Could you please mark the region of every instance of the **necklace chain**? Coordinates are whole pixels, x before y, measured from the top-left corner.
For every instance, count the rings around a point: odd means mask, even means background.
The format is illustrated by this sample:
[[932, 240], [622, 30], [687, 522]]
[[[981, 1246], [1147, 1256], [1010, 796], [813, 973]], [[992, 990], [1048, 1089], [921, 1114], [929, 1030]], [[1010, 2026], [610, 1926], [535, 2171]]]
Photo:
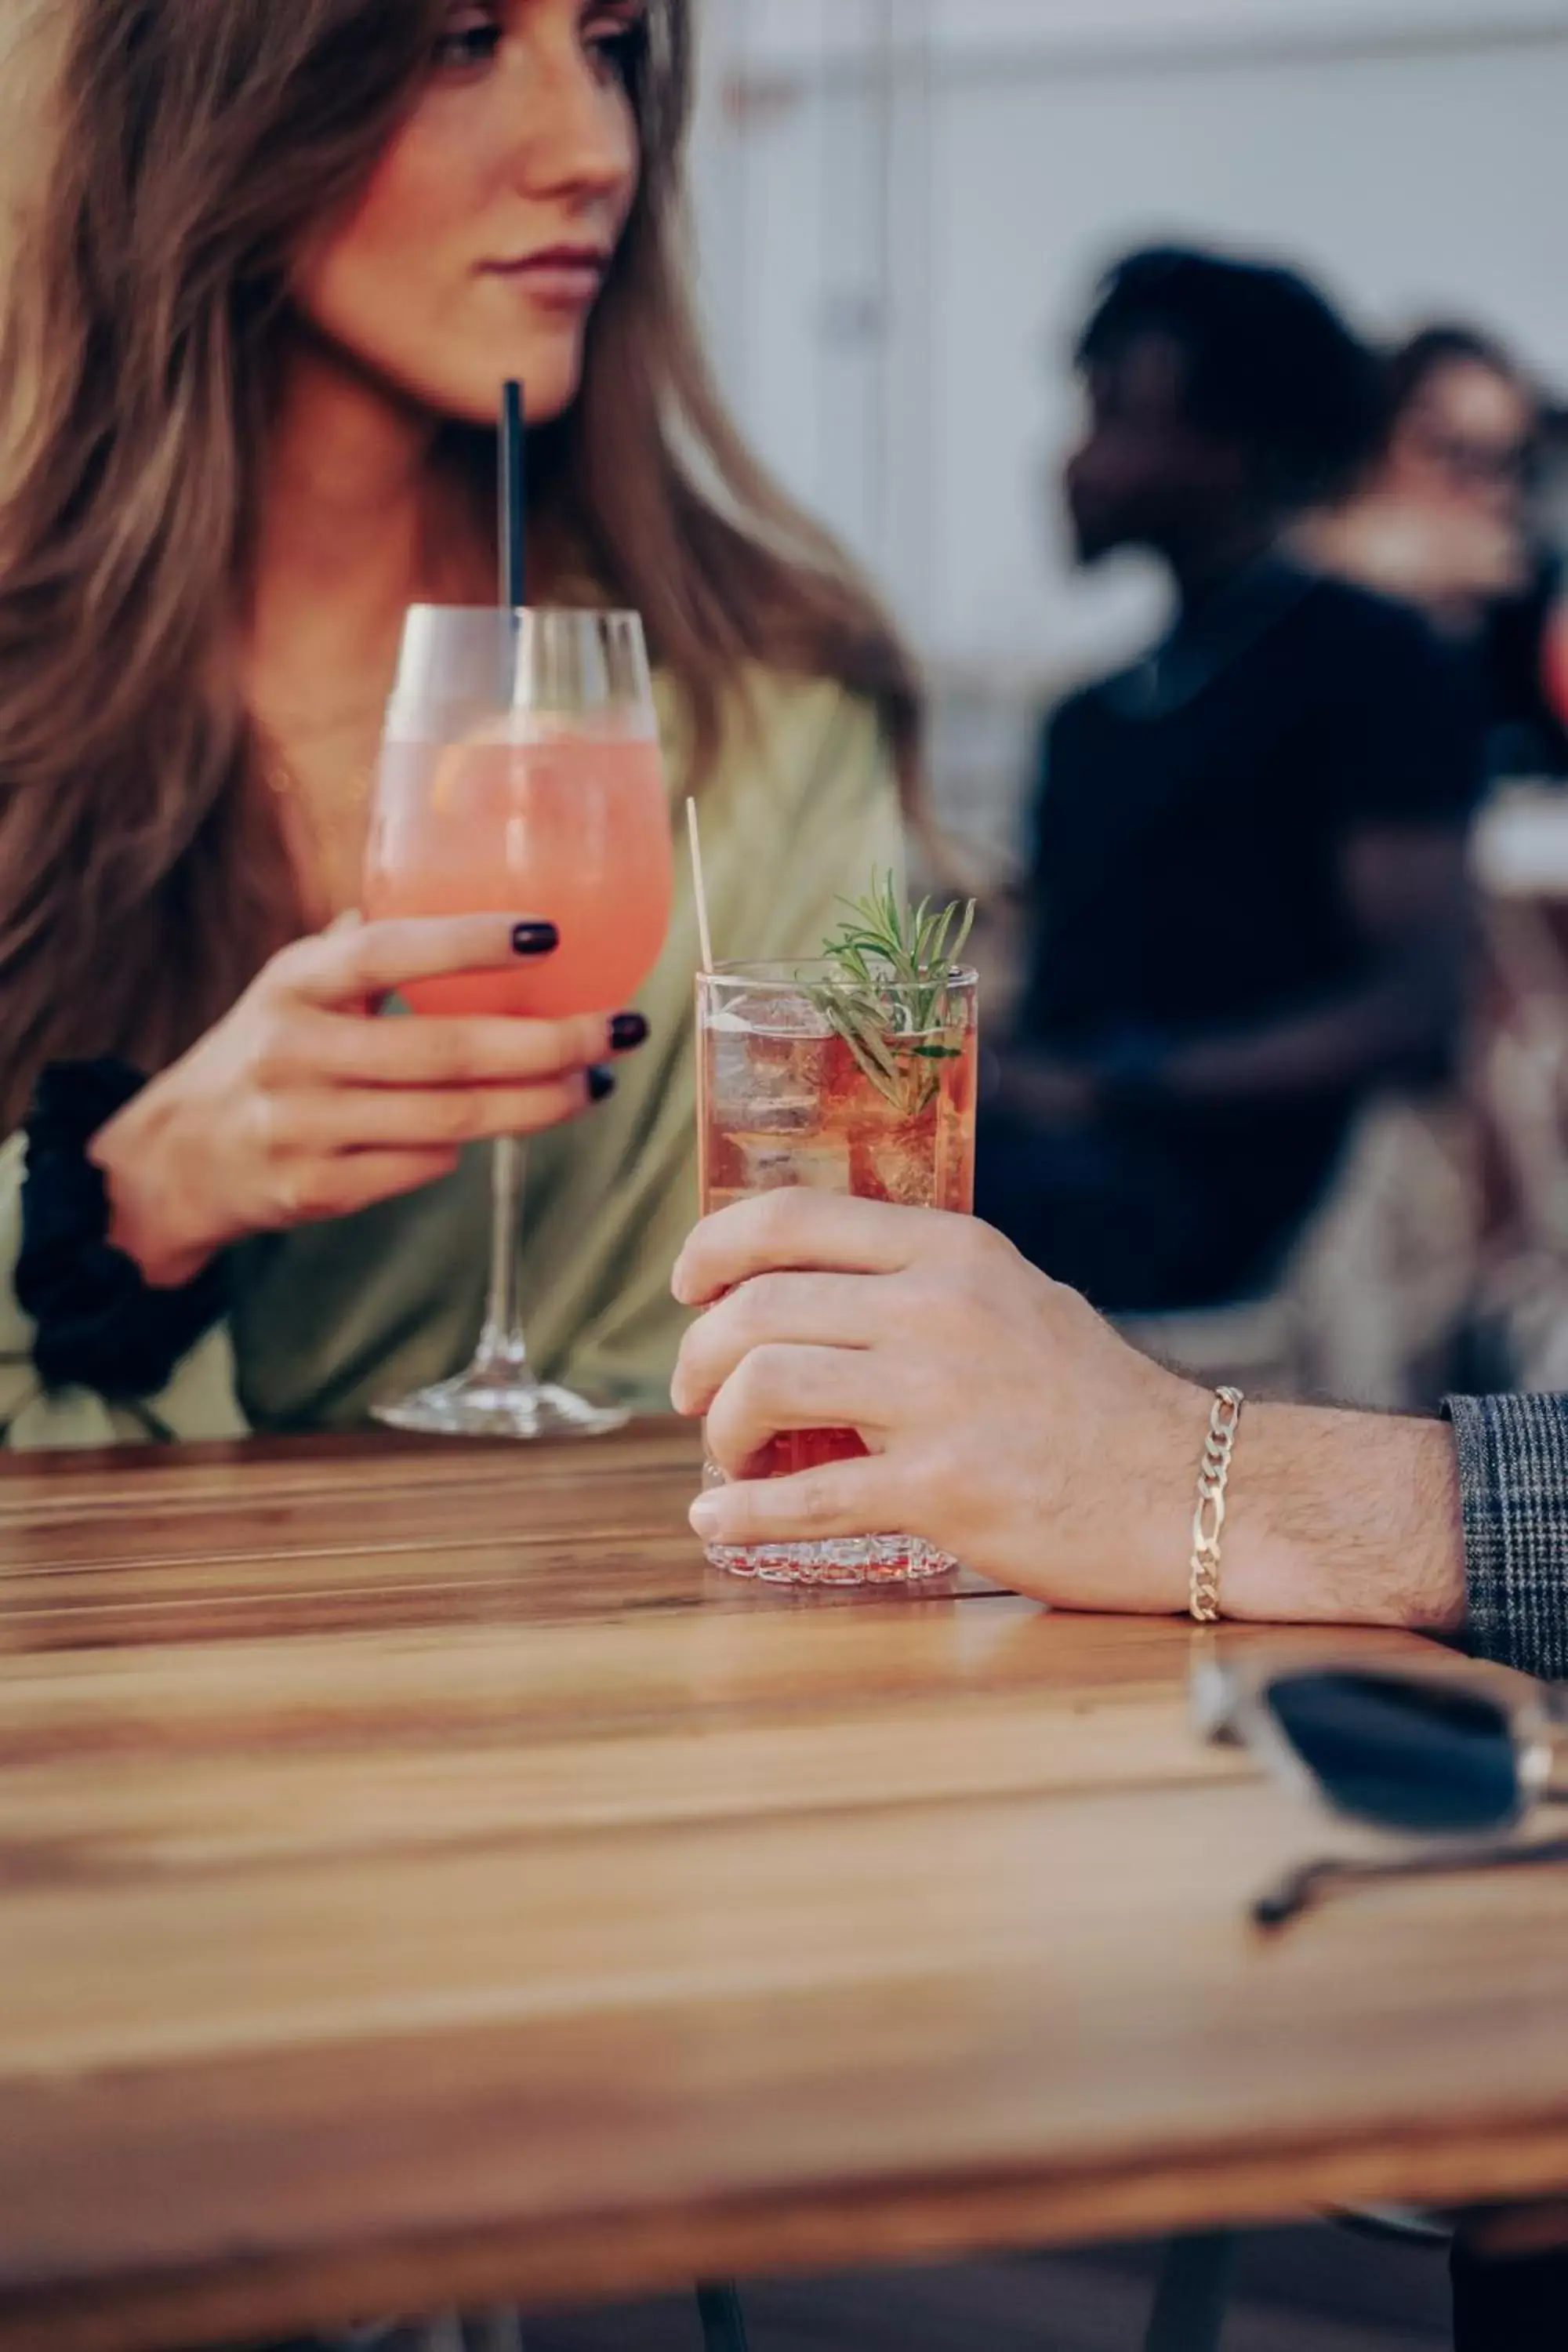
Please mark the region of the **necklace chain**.
[[374, 783], [374, 763], [358, 764], [329, 799], [307, 786], [274, 737], [264, 731], [261, 737], [263, 778], [273, 797], [298, 820], [308, 838], [308, 854], [312, 888], [328, 903], [334, 916], [358, 904], [358, 877], [364, 853], [366, 818]]

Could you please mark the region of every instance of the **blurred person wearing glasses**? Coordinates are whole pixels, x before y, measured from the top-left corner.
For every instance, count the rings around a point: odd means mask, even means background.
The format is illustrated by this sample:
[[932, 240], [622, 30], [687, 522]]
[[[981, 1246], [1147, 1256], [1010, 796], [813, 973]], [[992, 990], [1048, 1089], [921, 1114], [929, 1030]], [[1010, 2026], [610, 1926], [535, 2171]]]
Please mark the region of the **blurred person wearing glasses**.
[[1541, 398], [1519, 364], [1499, 342], [1464, 325], [1442, 324], [1422, 330], [1395, 352], [1386, 369], [1387, 425], [1379, 455], [1352, 499], [1307, 527], [1302, 547], [1325, 567], [1418, 607], [1477, 667], [1490, 738], [1490, 765], [1496, 772], [1568, 774], [1568, 736], [1549, 686], [1554, 629], [1561, 624], [1563, 564], [1540, 527], [1534, 494], [1545, 425]]
[[1357, 1111], [1378, 1091], [1445, 1076], [1462, 1015], [1467, 940], [1466, 827], [1481, 784], [1480, 720], [1461, 667], [1415, 611], [1310, 569], [1289, 544], [1303, 514], [1354, 479], [1376, 442], [1383, 411], [1376, 362], [1313, 287], [1289, 271], [1179, 249], [1131, 256], [1107, 280], [1079, 349], [1090, 422], [1065, 478], [1078, 551], [1086, 566], [1129, 549], [1153, 552], [1173, 578], [1179, 612], [1169, 635], [1131, 668], [1076, 693], [1050, 719], [1042, 754], [1026, 990], [1014, 1033], [990, 1064], [980, 1156], [980, 1210], [1031, 1259], [1112, 1314], [1132, 1317], [1221, 1307], [1265, 1293], [1327, 1190]]

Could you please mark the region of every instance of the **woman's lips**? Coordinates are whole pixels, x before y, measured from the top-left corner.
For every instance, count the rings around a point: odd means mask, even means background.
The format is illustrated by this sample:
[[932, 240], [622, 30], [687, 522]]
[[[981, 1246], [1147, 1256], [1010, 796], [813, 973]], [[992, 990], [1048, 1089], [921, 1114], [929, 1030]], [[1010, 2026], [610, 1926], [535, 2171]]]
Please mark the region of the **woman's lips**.
[[594, 251], [561, 248], [513, 261], [487, 265], [485, 273], [512, 286], [533, 301], [550, 307], [576, 310], [591, 307], [601, 293], [609, 257]]

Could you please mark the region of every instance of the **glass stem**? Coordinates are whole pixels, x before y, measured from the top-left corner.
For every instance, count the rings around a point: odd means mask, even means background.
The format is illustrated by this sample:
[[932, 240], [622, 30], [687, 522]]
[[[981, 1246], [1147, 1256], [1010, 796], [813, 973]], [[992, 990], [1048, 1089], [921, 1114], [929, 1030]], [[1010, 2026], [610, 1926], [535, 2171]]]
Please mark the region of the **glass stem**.
[[521, 1139], [510, 1138], [498, 1140], [493, 1152], [493, 1220], [490, 1287], [487, 1318], [479, 1349], [481, 1362], [515, 1381], [531, 1377], [520, 1294], [519, 1234], [526, 1173], [526, 1150]]

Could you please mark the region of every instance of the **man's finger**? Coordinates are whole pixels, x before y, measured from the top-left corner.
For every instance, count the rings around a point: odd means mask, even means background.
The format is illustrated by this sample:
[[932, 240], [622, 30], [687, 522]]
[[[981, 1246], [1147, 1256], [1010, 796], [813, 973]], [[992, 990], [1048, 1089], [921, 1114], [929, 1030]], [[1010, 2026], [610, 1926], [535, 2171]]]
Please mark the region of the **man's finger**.
[[276, 961], [273, 974], [293, 993], [310, 1002], [331, 1005], [385, 996], [417, 980], [518, 968], [552, 951], [557, 941], [553, 928], [526, 915], [481, 914], [384, 920], [340, 929], [297, 944]]
[[720, 1390], [755, 1348], [782, 1343], [854, 1349], [875, 1346], [886, 1334], [887, 1300], [878, 1298], [878, 1286], [860, 1275], [776, 1274], [759, 1276], [739, 1286], [704, 1314], [686, 1335], [671, 1389], [676, 1412], [695, 1418], [707, 1413]]
[[945, 1236], [950, 1226], [969, 1221], [800, 1187], [763, 1193], [727, 1208], [700, 1225], [689, 1241], [673, 1276], [676, 1297], [689, 1307], [705, 1306], [760, 1273], [793, 1270], [883, 1274], [900, 1271]]
[[691, 1507], [690, 1524], [704, 1544], [732, 1546], [858, 1538], [868, 1534], [916, 1532], [904, 1526], [888, 1463], [873, 1457], [771, 1480], [735, 1484], [706, 1493]]
[[786, 1432], [817, 1429], [853, 1429], [868, 1439], [885, 1425], [887, 1368], [871, 1355], [835, 1349], [784, 1346], [754, 1349], [715, 1397], [707, 1417], [708, 1447], [712, 1459], [731, 1476], [739, 1476], [775, 1437]]

